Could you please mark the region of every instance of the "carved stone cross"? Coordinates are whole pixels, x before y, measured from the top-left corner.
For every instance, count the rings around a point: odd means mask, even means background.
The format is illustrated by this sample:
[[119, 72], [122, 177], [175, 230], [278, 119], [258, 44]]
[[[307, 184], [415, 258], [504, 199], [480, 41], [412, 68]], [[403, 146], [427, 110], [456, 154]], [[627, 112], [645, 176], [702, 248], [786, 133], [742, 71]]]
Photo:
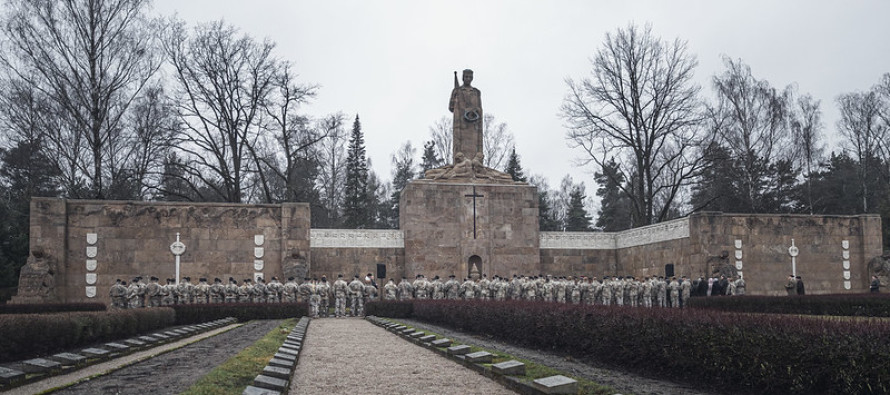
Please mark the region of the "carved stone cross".
[[473, 236], [475, 240], [477, 238], [476, 223], [476, 199], [477, 197], [481, 198], [485, 195], [477, 194], [475, 186], [473, 186], [473, 190], [472, 194], [468, 194], [464, 196], [467, 197], [472, 197], [473, 199]]

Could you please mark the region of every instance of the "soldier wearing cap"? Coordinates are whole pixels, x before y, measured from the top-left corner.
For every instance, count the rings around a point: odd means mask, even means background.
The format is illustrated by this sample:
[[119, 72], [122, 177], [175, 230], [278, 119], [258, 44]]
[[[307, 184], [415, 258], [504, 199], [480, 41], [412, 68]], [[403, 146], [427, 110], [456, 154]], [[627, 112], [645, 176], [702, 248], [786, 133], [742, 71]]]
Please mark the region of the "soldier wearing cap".
[[207, 282], [207, 279], [202, 277], [203, 278], [199, 278], [199, 284], [193, 287], [193, 295], [192, 299], [195, 304], [207, 304], [209, 296], [210, 286]]
[[384, 287], [384, 298], [387, 300], [397, 300], [398, 288], [391, 277], [387, 283]]
[[150, 279], [150, 283], [146, 287], [145, 293], [149, 301], [149, 307], [160, 307], [161, 299], [160, 290], [160, 286], [158, 283], [158, 278], [151, 275]]
[[455, 279], [455, 275], [450, 275], [448, 280], [445, 284], [445, 292], [447, 299], [452, 300], [459, 299], [460, 295], [460, 283]]
[[326, 276], [322, 276], [321, 282], [317, 284], [316, 289], [320, 299], [319, 310], [320, 316], [325, 317], [329, 316], [329, 302], [331, 291], [330, 285], [327, 280]]
[[338, 273], [338, 279], [334, 283], [332, 287], [332, 292], [334, 297], [335, 307], [335, 317], [345, 317], [345, 312], [348, 293], [348, 285], [343, 279], [343, 275]]
[[348, 293], [350, 301], [351, 313], [352, 316], [363, 316], [363, 308], [364, 286], [360, 280], [358, 275], [355, 275], [353, 280], [348, 285]]
[[125, 302], [127, 292], [126, 288], [122, 284], [122, 280], [117, 278], [115, 284], [110, 288], [109, 295], [111, 298], [113, 308], [124, 309], [126, 304]]
[[281, 299], [282, 284], [278, 280], [276, 276], [273, 276], [270, 282], [266, 286], [266, 303], [279, 303]]
[[225, 287], [222, 283], [222, 280], [219, 278], [214, 278], [214, 283], [210, 287], [210, 302], [216, 304], [222, 303], [225, 299], [225, 293], [226, 295]]
[[166, 278], [166, 284], [161, 286], [161, 306], [170, 306], [175, 304], [174, 292], [175, 290], [175, 280], [171, 278]]
[[238, 299], [237, 297], [239, 303], [249, 303], [251, 300], [252, 287], [250, 279], [244, 279], [241, 286], [238, 289]]
[[310, 283], [311, 277], [304, 277], [303, 282], [299, 285], [298, 292], [298, 302], [307, 303], [309, 302], [311, 297], [312, 291], [312, 284]]
[[234, 303], [238, 301], [239, 289], [237, 282], [233, 277], [229, 277], [229, 282], [225, 288], [225, 300], [224, 298], [225, 303]]
[[299, 287], [296, 283], [294, 277], [289, 277], [284, 285], [283, 290], [283, 297], [285, 302], [289, 303], [293, 303], [297, 301], [297, 296]]

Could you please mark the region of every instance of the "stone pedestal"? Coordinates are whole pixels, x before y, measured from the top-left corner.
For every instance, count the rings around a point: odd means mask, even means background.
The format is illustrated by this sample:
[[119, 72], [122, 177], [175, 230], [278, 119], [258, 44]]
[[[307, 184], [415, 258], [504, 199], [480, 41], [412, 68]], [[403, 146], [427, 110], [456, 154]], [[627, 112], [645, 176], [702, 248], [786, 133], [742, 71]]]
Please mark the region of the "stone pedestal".
[[400, 228], [404, 233], [405, 255], [405, 276], [412, 278], [416, 274], [423, 274], [430, 278], [435, 275], [445, 278], [452, 274], [461, 279], [469, 276], [474, 264], [478, 267], [479, 272], [490, 278], [494, 275], [509, 276], [513, 274], [536, 274], [540, 267], [538, 211], [538, 198], [536, 188], [525, 184], [488, 184], [471, 180], [464, 182], [429, 180], [414, 180], [408, 184], [401, 194], [400, 207]]

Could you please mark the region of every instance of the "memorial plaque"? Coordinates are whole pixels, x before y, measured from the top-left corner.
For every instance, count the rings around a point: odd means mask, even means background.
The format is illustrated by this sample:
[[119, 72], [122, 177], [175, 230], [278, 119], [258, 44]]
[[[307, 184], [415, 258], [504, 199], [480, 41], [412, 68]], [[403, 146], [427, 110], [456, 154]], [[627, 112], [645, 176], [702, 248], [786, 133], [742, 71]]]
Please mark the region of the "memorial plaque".
[[574, 394], [578, 392], [578, 383], [576, 380], [560, 375], [546, 377], [534, 380], [532, 383], [533, 388], [538, 390], [545, 394]]

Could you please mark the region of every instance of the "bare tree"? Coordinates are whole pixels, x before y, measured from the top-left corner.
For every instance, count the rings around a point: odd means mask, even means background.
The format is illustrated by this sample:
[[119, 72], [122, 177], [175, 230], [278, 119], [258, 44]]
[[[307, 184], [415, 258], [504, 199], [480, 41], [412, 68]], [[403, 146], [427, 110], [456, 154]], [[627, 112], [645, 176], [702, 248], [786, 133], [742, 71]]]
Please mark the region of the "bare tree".
[[651, 27], [629, 26], [606, 35], [604, 45], [592, 58], [592, 77], [577, 81], [566, 79], [569, 91], [562, 107], [562, 115], [569, 129], [567, 136], [574, 147], [580, 147], [586, 154], [583, 164], [593, 163], [602, 169], [608, 158], [615, 158], [622, 173], [628, 175], [632, 182], [622, 184], [622, 190], [632, 202], [634, 225], [641, 226], [665, 220], [669, 215], [679, 193], [701, 170], [701, 156], [696, 152], [702, 144], [698, 97], [699, 87], [692, 82], [693, 72], [697, 62], [687, 51], [686, 43], [677, 39], [672, 42], [663, 41], [653, 35]]
[[813, 172], [819, 165], [822, 155], [822, 128], [820, 102], [809, 95], [805, 95], [798, 98], [793, 110], [791, 123], [792, 139], [796, 148], [798, 166], [805, 170], [806, 184], [806, 202], [808, 213], [813, 214], [813, 201], [811, 182]]
[[[297, 177], [306, 166], [317, 167], [316, 156], [312, 149], [317, 143], [326, 137], [329, 132], [326, 128], [313, 128], [307, 118], [296, 113], [299, 107], [315, 95], [318, 86], [295, 83], [296, 77], [289, 64], [284, 64], [279, 72], [273, 79], [273, 88], [272, 95], [264, 106], [268, 119], [267, 129], [269, 136], [274, 142], [264, 156], [258, 152], [257, 147], [250, 146], [252, 155], [255, 159], [265, 201], [270, 202], [277, 201], [273, 197], [270, 177], [284, 186], [283, 201], [306, 201], [305, 196], [301, 196], [302, 187], [297, 181]], [[316, 169], [310, 169], [313, 174]]]
[[[483, 150], [484, 160], [483, 165], [490, 168], [502, 169], [505, 164], [514, 145], [514, 136], [508, 128], [506, 123], [498, 122], [493, 114], [485, 113], [483, 119]], [[430, 128], [430, 137], [434, 144], [436, 156], [443, 159], [443, 164], [451, 164], [453, 160], [453, 121], [452, 117], [445, 116], [435, 122]]]
[[875, 88], [866, 92], [857, 92], [844, 94], [838, 97], [837, 101], [842, 118], [837, 123], [838, 130], [846, 139], [843, 143], [846, 149], [852, 152], [858, 163], [858, 181], [861, 194], [863, 212], [869, 212], [869, 186], [872, 172], [880, 170], [873, 168], [877, 158], [876, 153], [880, 152], [882, 144], [888, 139], [888, 127], [881, 122], [880, 117], [882, 106], [879, 94]]
[[317, 122], [317, 128], [324, 130], [327, 137], [320, 141], [317, 151], [320, 165], [318, 180], [320, 188], [322, 204], [327, 210], [332, 225], [337, 224], [342, 213], [342, 204], [344, 195], [346, 155], [346, 144], [348, 140], [348, 133], [344, 128], [345, 114], [337, 113], [328, 116]]
[[789, 128], [792, 111], [792, 86], [781, 90], [775, 89], [766, 80], [758, 80], [752, 75], [750, 67], [739, 60], [735, 60], [725, 57], [724, 62], [727, 68], [724, 74], [713, 77], [713, 82], [717, 95], [717, 103], [709, 113], [718, 119], [711, 119], [712, 124], [720, 124], [712, 128], [719, 142], [729, 149], [733, 157], [737, 159], [743, 179], [740, 180], [748, 209], [752, 212], [762, 212], [763, 197], [770, 181], [764, 169], [780, 160], [793, 159], [792, 138]]
[[448, 165], [453, 163], [453, 118], [450, 116], [443, 116], [430, 127], [430, 133], [431, 141], [433, 141], [435, 150], [437, 157], [441, 158], [443, 165]]
[[148, 0], [71, 0], [49, 1], [10, 0], [6, 4], [8, 14], [1, 31], [5, 37], [0, 55], [0, 61], [8, 74], [34, 87], [53, 102], [59, 116], [58, 129], [47, 135], [53, 159], [58, 161], [58, 166], [65, 174], [69, 196], [106, 198], [109, 179], [123, 171], [126, 161], [110, 156], [121, 153], [117, 147], [108, 147], [112, 142], [119, 141], [130, 130], [124, 126], [128, 109], [157, 71], [161, 62], [156, 50], [156, 36], [152, 33], [160, 29], [145, 17]]
[[183, 22], [172, 23], [164, 43], [165, 52], [173, 68], [177, 97], [177, 109], [184, 130], [176, 136], [177, 146], [186, 159], [185, 169], [189, 180], [198, 180], [226, 202], [242, 202], [249, 187], [262, 183], [255, 178], [258, 171], [253, 150], [264, 128], [265, 105], [273, 92], [275, 79], [281, 70], [281, 62], [272, 55], [275, 44], [267, 40], [260, 42], [221, 21], [198, 25], [190, 36]]
[[484, 166], [500, 170], [504, 168], [511, 152], [515, 146], [513, 134], [508, 128], [506, 123], [501, 122], [497, 122], [495, 116], [489, 113], [484, 113], [484, 123], [483, 142]]

